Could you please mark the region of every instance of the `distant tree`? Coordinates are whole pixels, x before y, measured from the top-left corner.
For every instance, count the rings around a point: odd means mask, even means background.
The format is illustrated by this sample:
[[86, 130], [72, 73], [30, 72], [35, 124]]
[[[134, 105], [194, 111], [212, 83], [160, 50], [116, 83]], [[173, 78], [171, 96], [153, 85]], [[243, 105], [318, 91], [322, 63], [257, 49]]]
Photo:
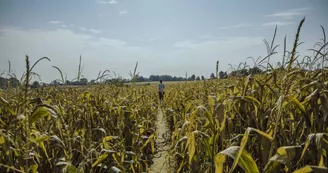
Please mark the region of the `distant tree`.
[[20, 83], [18, 79], [13, 77], [11, 77], [10, 79], [9, 77], [10, 86], [14, 88], [20, 85]]
[[61, 83], [56, 80], [53, 81], [49, 84], [51, 85], [55, 85], [56, 86], [60, 84]]
[[205, 78], [202, 74], [201, 79], [201, 80], [205, 80]]
[[0, 77], [0, 88], [6, 88], [7, 84], [7, 79], [2, 77]]
[[227, 72], [220, 71], [219, 73], [219, 77], [220, 79], [224, 79], [227, 78]]
[[215, 79], [216, 78], [213, 72], [212, 74], [211, 72], [210, 79]]
[[[157, 81], [161, 80], [166, 81], [184, 81], [185, 79], [181, 77], [177, 77], [175, 76], [173, 77], [169, 75], [150, 75], [149, 78], [144, 78], [145, 81]], [[188, 80], [190, 80], [189, 77]]]
[[87, 85], [88, 84], [88, 80], [85, 78], [81, 78], [80, 80], [80, 84], [83, 85]]
[[201, 77], [197, 76], [196, 80], [200, 80], [200, 78]]
[[254, 68], [250, 68], [249, 71], [250, 74], [257, 74], [262, 72], [262, 70], [258, 67], [252, 67]]
[[137, 82], [144, 82], [145, 80], [143, 76], [136, 75], [136, 78]]
[[38, 81], [34, 81], [31, 86], [31, 88], [37, 88], [41, 87], [40, 83]]
[[190, 78], [190, 81], [194, 81], [196, 78], [197, 77], [193, 74]]
[[71, 82], [68, 80], [66, 80], [65, 83], [67, 85], [71, 85]]
[[123, 78], [119, 76], [119, 77], [114, 78], [110, 79], [106, 79], [105, 82], [105, 84], [113, 85], [121, 87], [122, 85], [123, 87], [123, 83], [127, 83], [131, 81], [126, 79], [121, 79]]
[[96, 80], [93, 79], [89, 82], [92, 84], [96, 84]]
[[0, 88], [4, 88], [2, 89], [9, 87], [10, 87], [14, 88], [20, 85], [20, 83], [18, 79], [13, 77], [9, 78], [9, 79], [1, 77], [0, 78]]

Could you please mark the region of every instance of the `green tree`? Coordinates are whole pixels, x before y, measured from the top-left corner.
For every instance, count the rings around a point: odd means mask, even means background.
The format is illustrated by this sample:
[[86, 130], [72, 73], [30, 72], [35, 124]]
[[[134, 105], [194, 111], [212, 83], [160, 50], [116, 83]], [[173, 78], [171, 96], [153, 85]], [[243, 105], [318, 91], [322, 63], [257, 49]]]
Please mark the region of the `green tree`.
[[41, 87], [40, 83], [38, 81], [34, 81], [31, 86], [31, 88], [37, 88]]
[[88, 80], [86, 78], [82, 78], [81, 77], [80, 82], [82, 85], [87, 85], [88, 84]]
[[197, 77], [193, 74], [190, 78], [190, 81], [194, 81], [196, 78]]
[[216, 78], [213, 72], [212, 74], [211, 72], [210, 79], [215, 79]]
[[227, 78], [227, 72], [220, 71], [219, 73], [219, 77], [220, 79], [224, 79]]

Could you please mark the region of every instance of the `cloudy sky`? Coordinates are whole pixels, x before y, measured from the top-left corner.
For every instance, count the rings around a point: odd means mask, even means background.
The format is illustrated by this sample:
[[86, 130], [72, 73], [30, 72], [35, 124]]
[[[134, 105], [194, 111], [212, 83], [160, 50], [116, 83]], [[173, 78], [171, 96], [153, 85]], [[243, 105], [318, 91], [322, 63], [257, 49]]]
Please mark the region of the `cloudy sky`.
[[38, 58], [46, 56], [50, 58], [51, 62], [44, 61], [35, 68], [35, 72], [41, 75], [43, 81], [48, 82], [60, 77], [52, 65], [58, 66], [66, 73], [69, 79], [76, 78], [79, 58], [81, 54], [84, 67], [83, 75], [89, 79], [95, 78], [100, 70], [109, 70], [114, 71], [125, 78], [129, 77], [128, 72], [134, 68], [134, 64], [138, 61], [140, 75], [147, 76], [154, 74], [167, 74], [179, 76], [184, 76], [185, 72], [189, 74], [203, 75], [208, 78], [215, 70], [215, 61], [220, 60], [220, 70], [228, 70], [228, 63], [235, 64], [246, 61], [249, 65], [253, 63], [247, 57], [251, 56], [255, 57], [267, 55], [263, 39], [271, 40], [275, 25], [278, 25], [276, 44], [280, 44], [278, 55], [274, 57], [272, 61], [276, 62], [282, 59], [283, 37], [287, 35], [288, 48], [291, 47], [299, 21], [304, 17], [306, 17], [300, 40], [306, 42], [298, 48], [302, 56], [310, 53], [307, 49], [312, 47], [314, 43], [322, 38], [321, 25], [328, 29], [328, 0], [277, 0], [273, 1], [253, 0], [226, 1], [216, 0], [82, 0], [58, 0], [54, 1], [46, 0], [0, 0], [0, 71], [6, 70], [10, 59], [12, 67], [19, 76], [24, 72], [24, 58], [27, 54], [34, 63]]

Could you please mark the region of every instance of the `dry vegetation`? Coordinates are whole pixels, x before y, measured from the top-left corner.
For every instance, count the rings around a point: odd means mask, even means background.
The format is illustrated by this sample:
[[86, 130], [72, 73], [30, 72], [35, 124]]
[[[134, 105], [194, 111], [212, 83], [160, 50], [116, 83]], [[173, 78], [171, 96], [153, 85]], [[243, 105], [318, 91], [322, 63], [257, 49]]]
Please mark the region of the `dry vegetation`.
[[[277, 69], [268, 68], [266, 74], [244, 77], [236, 77], [225, 80], [201, 82], [192, 84], [173, 85], [167, 92], [166, 105], [166, 116], [170, 125], [171, 135], [171, 146], [170, 151], [171, 155], [176, 161], [174, 166], [178, 172], [247, 172], [251, 173], [264, 172], [268, 173], [287, 172], [303, 173], [308, 172], [328, 172], [328, 161], [327, 156], [328, 144], [328, 70], [324, 64], [327, 58], [326, 39], [320, 44], [320, 50], [314, 50], [314, 56], [304, 63], [297, 63], [297, 49], [300, 30], [304, 20], [302, 20], [298, 29], [293, 49], [289, 56], [284, 58], [285, 62]], [[318, 59], [323, 60], [317, 65], [321, 68], [313, 70], [312, 66]], [[272, 54], [272, 49], [268, 49], [267, 60]]]
[[1, 149], [0, 158], [0, 172], [105, 172], [111, 171], [136, 172], [146, 172], [155, 148], [155, 121], [157, 110], [156, 102], [157, 98], [153, 89], [149, 87], [138, 88], [109, 86], [99, 86], [97, 87], [69, 88], [56, 87], [33, 90], [12, 89], [1, 93], [0, 145]]

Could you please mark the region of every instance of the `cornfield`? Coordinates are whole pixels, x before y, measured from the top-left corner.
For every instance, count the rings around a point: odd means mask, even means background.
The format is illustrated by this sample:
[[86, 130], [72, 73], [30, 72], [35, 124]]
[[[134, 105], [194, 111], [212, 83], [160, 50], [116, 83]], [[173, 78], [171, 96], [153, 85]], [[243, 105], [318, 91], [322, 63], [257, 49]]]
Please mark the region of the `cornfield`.
[[156, 116], [159, 111], [163, 112], [169, 127], [169, 137], [166, 142], [170, 144], [168, 163], [178, 172], [197, 172], [219, 173], [224, 172], [273, 173], [286, 172], [303, 173], [314, 172], [319, 173], [328, 172], [328, 161], [327, 157], [328, 145], [328, 70], [326, 63], [328, 50], [324, 31], [324, 39], [316, 44], [320, 49], [311, 49], [314, 53], [314, 57], [305, 57], [300, 63], [297, 51], [303, 19], [298, 28], [292, 52], [286, 51], [286, 40], [283, 60], [277, 68], [273, 68], [269, 61], [277, 46], [273, 46], [277, 28], [270, 46], [266, 40], [268, 55], [253, 66], [262, 66], [266, 62], [266, 73], [244, 77], [237, 76], [228, 78], [189, 83], [185, 82], [171, 85], [167, 87], [164, 103], [158, 103], [157, 88], [150, 86], [137, 86], [121, 87], [104, 85], [76, 88], [44, 87], [37, 89], [29, 89], [28, 84], [34, 65], [30, 69], [28, 56], [26, 59], [26, 71], [22, 87], [0, 91], [0, 172], [64, 172], [71, 173], [94, 172], [147, 172], [155, 153], [158, 149], [156, 127]]
[[87, 88], [43, 88], [36, 90], [28, 90], [24, 99], [24, 90], [18, 89], [12, 89], [6, 92], [1, 92], [1, 119], [0, 144], [1, 148], [0, 161], [0, 172], [107, 172], [111, 171], [116, 172], [146, 172], [155, 148], [155, 131], [154, 122], [157, 114], [155, 101], [157, 97], [151, 88], [133, 88], [109, 86], [100, 86]]
[[[328, 136], [328, 69], [322, 64], [321, 68], [313, 70], [308, 69], [313, 62], [309, 60], [305, 66], [296, 65], [296, 48], [298, 44], [300, 30], [304, 20], [302, 20], [299, 27], [294, 44], [294, 48], [285, 62], [278, 68], [269, 69], [265, 74], [245, 77], [238, 77], [216, 81], [207, 81], [191, 84], [182, 84], [173, 86], [167, 91], [166, 106], [165, 112], [171, 133], [171, 139], [170, 156], [174, 159], [177, 172], [247, 172], [251, 173], [262, 172], [268, 173], [285, 172], [303, 173], [308, 172], [328, 172], [327, 164]], [[320, 55], [323, 64], [327, 57], [326, 41], [324, 37], [320, 50], [315, 52], [314, 62]], [[268, 54], [267, 59], [273, 54], [274, 46], [268, 46]]]

